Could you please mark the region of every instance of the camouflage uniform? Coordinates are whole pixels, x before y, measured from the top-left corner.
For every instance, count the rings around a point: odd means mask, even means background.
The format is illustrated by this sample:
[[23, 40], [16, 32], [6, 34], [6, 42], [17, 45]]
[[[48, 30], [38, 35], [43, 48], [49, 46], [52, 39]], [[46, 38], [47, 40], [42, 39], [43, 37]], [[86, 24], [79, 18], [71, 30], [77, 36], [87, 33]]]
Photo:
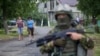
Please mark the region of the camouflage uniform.
[[[86, 36], [85, 36], [80, 40], [76, 41], [69, 39], [68, 39], [64, 42], [66, 42], [66, 46], [65, 44], [62, 54], [62, 56], [87, 56], [87, 50], [89, 49], [93, 49], [94, 45], [94, 44], [93, 40], [89, 38]], [[56, 27], [55, 28], [55, 29], [51, 31], [54, 32], [59, 32], [65, 29], [60, 29]], [[57, 44], [61, 43], [61, 40], [59, 40], [55, 42], [59, 42], [55, 44]], [[83, 29], [81, 28], [75, 28], [78, 29]], [[93, 54], [92, 52], [91, 54]], [[63, 43], [63, 42], [62, 41], [62, 43]]]
[[[65, 44], [62, 52], [62, 55], [61, 56], [86, 56], [87, 55], [87, 49], [91, 48], [92, 49], [94, 45], [93, 45], [93, 41], [91, 40], [90, 41], [89, 40], [87, 41], [87, 38], [83, 38], [83, 39], [77, 41], [74, 41], [74, 40], [68, 39], [66, 41], [63, 41], [60, 39], [59, 40], [58, 39], [54, 41], [56, 45], [60, 45], [60, 42], [61, 44], [65, 42], [66, 44]], [[50, 33], [59, 32], [67, 29], [71, 27], [62, 26], [64, 27], [60, 26], [59, 25], [57, 26], [52, 31], [50, 31]], [[48, 46], [47, 47], [49, 47], [49, 48], [47, 48], [48, 50], [53, 49], [54, 46], [52, 46], [50, 47], [50, 45]], [[55, 15], [55, 17], [57, 21], [57, 17], [59, 13], [57, 15]], [[67, 14], [69, 16], [69, 18], [72, 18], [70, 14]], [[79, 29], [79, 28], [76, 28], [76, 29]], [[92, 42], [92, 44], [89, 43]], [[44, 47], [44, 50], [46, 47]], [[61, 43], [61, 42], [63, 42]], [[43, 48], [43, 46], [42, 47]], [[62, 12], [61, 12], [62, 13]], [[68, 12], [67, 13], [68, 13]], [[84, 36], [85, 37], [85, 36]], [[88, 44], [89, 44], [89, 45]], [[45, 46], [46, 46], [46, 45]]]
[[[66, 45], [64, 47], [63, 51], [62, 51], [62, 56], [76, 56], [77, 55], [77, 48], [78, 46], [77, 45], [79, 45], [77, 44], [78, 43], [78, 41], [74, 41], [70, 39], [66, 39], [65, 43], [66, 42]], [[57, 29], [55, 31], [53, 30], [53, 32], [60, 32], [62, 29], [60, 29], [56, 27], [55, 29]], [[54, 42], [59, 42], [55, 44], [58, 44], [62, 42], [60, 40], [58, 40]], [[59, 30], [59, 31], [56, 31]], [[64, 30], [64, 29], [63, 29]]]

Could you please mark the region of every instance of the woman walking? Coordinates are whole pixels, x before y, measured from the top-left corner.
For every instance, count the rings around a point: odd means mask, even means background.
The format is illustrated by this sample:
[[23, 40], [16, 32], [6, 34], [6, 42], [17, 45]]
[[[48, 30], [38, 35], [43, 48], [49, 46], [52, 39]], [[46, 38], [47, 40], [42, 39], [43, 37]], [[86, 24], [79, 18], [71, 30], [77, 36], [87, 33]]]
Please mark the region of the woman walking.
[[32, 17], [28, 17], [27, 24], [27, 26], [29, 37], [30, 40], [33, 40], [34, 34], [34, 20], [32, 20]]
[[18, 40], [23, 40], [23, 23], [24, 25], [22, 18], [20, 17], [19, 16], [16, 22], [16, 25], [18, 29], [18, 33], [19, 35]]

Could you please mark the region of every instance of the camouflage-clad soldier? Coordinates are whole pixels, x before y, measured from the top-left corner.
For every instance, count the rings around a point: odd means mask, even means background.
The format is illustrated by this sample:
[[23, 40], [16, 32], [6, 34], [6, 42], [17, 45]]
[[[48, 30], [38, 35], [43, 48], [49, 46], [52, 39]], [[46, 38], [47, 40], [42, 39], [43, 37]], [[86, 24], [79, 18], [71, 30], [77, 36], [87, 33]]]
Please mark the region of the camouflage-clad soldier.
[[[46, 51], [53, 49], [54, 46], [56, 45], [60, 45], [60, 46], [64, 44], [64, 47], [62, 51], [62, 56], [87, 56], [87, 51], [88, 49], [92, 49], [94, 45], [93, 46], [93, 41], [89, 39], [84, 35], [74, 32], [68, 32], [65, 34], [70, 34], [71, 35], [70, 38], [72, 39], [68, 39], [64, 41], [63, 39], [58, 39], [54, 41], [51, 41], [47, 44], [41, 47], [41, 51], [44, 52], [42, 51], [46, 52], [43, 50], [48, 50]], [[59, 32], [67, 29], [71, 29], [72, 28], [71, 23], [71, 22], [73, 18], [71, 15], [71, 12], [69, 11], [62, 11], [64, 10], [56, 12], [55, 17], [55, 18], [57, 22], [57, 26], [49, 33]]]

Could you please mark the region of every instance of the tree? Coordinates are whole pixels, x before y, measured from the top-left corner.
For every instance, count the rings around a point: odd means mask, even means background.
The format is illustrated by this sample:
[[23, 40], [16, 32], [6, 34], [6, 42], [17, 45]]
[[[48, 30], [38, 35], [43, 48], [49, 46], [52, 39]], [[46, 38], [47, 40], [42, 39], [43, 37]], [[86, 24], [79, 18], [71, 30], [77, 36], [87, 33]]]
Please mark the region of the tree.
[[[3, 19], [4, 26], [5, 30], [5, 33], [8, 34], [7, 20], [9, 18], [11, 18], [21, 16], [28, 16], [32, 14], [34, 9], [37, 9], [36, 2], [38, 0], [0, 0], [0, 8], [1, 6], [0, 11], [0, 15], [2, 15]], [[44, 1], [46, 0], [42, 0], [40, 1]]]
[[99, 14], [100, 16], [100, 0], [78, 0], [78, 9], [82, 11], [85, 15], [92, 16], [92, 19], [95, 19]]

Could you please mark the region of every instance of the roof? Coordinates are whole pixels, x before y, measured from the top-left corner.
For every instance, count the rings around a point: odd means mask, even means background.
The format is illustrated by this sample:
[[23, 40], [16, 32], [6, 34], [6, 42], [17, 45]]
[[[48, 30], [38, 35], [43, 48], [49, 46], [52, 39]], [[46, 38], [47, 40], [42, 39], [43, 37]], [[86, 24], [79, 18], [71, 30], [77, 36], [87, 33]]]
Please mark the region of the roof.
[[56, 9], [58, 12], [60, 10], [71, 11], [71, 7], [67, 4], [62, 4], [64, 5], [60, 4], [59, 4]]
[[63, 4], [69, 4], [70, 6], [74, 6], [79, 2], [77, 0], [58, 0]]

